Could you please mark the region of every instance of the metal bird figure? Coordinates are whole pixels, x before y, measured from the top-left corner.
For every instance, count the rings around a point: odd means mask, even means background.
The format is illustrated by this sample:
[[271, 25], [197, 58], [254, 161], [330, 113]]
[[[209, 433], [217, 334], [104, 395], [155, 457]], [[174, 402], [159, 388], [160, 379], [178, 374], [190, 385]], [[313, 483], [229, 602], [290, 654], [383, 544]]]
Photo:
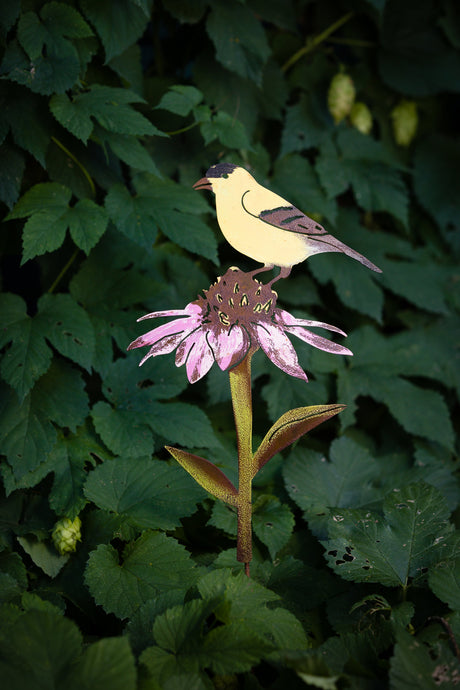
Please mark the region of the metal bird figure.
[[278, 266], [282, 270], [271, 283], [290, 274], [292, 266], [302, 262], [312, 255], [327, 252], [341, 252], [355, 259], [372, 270], [380, 273], [381, 269], [360, 254], [331, 235], [318, 223], [307, 216], [283, 198], [259, 184], [248, 171], [241, 167], [230, 163], [218, 163], [208, 169], [205, 176], [192, 185], [196, 189], [208, 189], [214, 192], [216, 199], [217, 220], [224, 236], [234, 249], [256, 261], [263, 263], [263, 267], [252, 271], [252, 275]]

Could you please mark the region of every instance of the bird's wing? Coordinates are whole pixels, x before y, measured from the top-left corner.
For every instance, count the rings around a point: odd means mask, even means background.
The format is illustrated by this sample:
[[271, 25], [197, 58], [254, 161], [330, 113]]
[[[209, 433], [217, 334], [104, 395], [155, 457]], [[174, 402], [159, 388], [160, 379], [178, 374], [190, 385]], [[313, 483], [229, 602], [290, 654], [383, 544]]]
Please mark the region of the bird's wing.
[[[251, 215], [271, 225], [290, 232], [308, 235], [318, 235], [327, 234], [325, 229], [318, 223], [304, 214], [303, 212], [277, 195], [264, 188], [260, 188], [255, 190], [247, 190], [242, 196], [242, 205], [244, 210]], [[259, 189], [264, 191], [261, 194]]]
[[[306, 215], [296, 207], [277, 195], [262, 187], [265, 194], [259, 194], [259, 190], [247, 190], [242, 196], [241, 201], [244, 211], [268, 224], [286, 231], [304, 235], [312, 254], [316, 254], [328, 252], [342, 252], [358, 261], [375, 272], [382, 272], [378, 267], [361, 254], [339, 240], [329, 233], [318, 223]], [[265, 208], [260, 207], [265, 204]]]

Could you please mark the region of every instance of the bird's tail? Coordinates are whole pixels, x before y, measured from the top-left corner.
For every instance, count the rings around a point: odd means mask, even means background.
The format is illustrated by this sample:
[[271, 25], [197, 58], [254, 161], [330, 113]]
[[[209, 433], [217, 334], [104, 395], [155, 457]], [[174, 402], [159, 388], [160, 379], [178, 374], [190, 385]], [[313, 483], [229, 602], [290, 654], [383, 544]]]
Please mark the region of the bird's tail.
[[383, 271], [364, 256], [328, 233], [327, 234], [315, 236], [309, 236], [309, 246], [312, 255], [327, 252], [332, 252], [343, 253], [358, 261], [368, 268], [378, 273]]

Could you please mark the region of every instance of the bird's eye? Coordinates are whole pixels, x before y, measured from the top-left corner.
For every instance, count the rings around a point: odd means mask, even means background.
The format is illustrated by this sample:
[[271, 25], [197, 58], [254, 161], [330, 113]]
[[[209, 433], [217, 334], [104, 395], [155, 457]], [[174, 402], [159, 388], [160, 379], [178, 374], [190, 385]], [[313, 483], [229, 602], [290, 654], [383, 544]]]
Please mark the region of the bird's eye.
[[230, 176], [226, 173], [221, 176], [225, 179], [226, 179]]

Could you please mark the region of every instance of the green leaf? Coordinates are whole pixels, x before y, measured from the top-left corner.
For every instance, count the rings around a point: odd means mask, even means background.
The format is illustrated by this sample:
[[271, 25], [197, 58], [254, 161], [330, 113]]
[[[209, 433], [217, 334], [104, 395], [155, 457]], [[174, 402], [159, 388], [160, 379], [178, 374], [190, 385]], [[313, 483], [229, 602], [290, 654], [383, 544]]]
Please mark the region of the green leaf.
[[344, 191], [351, 183], [357, 204], [367, 211], [386, 211], [407, 226], [408, 220], [408, 195], [406, 187], [399, 171], [385, 160], [385, 151], [380, 142], [374, 142], [371, 147], [369, 137], [360, 133], [354, 129], [340, 131], [338, 136], [339, 154], [332, 146], [324, 147], [316, 167], [321, 181], [330, 196], [334, 196]]
[[90, 251], [97, 243], [106, 230], [108, 222], [108, 218], [105, 209], [89, 199], [84, 199], [77, 202], [69, 214], [68, 219], [70, 234], [75, 244], [80, 248], [88, 255]]
[[130, 410], [116, 408], [103, 401], [98, 401], [91, 410], [91, 417], [97, 432], [103, 441], [112, 452], [117, 455], [124, 455], [128, 457], [149, 456], [154, 452], [154, 443], [151, 430], [148, 425], [137, 413]]
[[298, 103], [287, 108], [283, 132], [281, 142], [281, 156], [296, 151], [304, 151], [318, 146], [325, 140], [332, 130], [333, 124], [332, 120], [329, 114], [322, 106], [319, 99], [314, 92], [310, 94], [302, 93]]
[[9, 627], [8, 634], [2, 640], [2, 657], [1, 668], [2, 676], [8, 687], [17, 690], [24, 688], [32, 688], [57, 687], [63, 677], [67, 677], [73, 663], [81, 653], [82, 641], [81, 633], [75, 623], [59, 614], [44, 610], [31, 609], [17, 618], [13, 625]]
[[115, 155], [119, 157], [122, 161], [137, 171], [145, 171], [160, 176], [160, 174], [151, 156], [135, 135], [129, 135], [115, 134], [99, 128], [100, 133], [98, 138], [102, 139], [104, 143], [108, 144]]
[[101, 639], [93, 643], [86, 648], [82, 656], [72, 670], [69, 690], [81, 690], [81, 688], [111, 688], [111, 690], [135, 690], [137, 686], [136, 677], [137, 679], [135, 660], [128, 641], [127, 637], [110, 637], [112, 638]]
[[429, 584], [430, 588], [439, 599], [447, 604], [453, 610], [460, 611], [460, 558], [456, 558], [450, 561], [445, 560], [440, 563], [434, 568], [430, 569], [429, 576]]
[[391, 690], [435, 690], [443, 685], [447, 688], [456, 684], [459, 673], [459, 663], [445, 646], [441, 649], [439, 645], [429, 646], [422, 640], [418, 639], [405, 630], [399, 630], [393, 655], [390, 661], [390, 668], [389, 677]]
[[[376, 485], [382, 470], [366, 449], [347, 437], [332, 442], [330, 453], [330, 463], [320, 453], [310, 450], [298, 448], [291, 453], [283, 468], [283, 474], [287, 491], [296, 504], [304, 511], [311, 528], [316, 533], [324, 530], [324, 523], [330, 508], [357, 508], [373, 502], [381, 496]], [[360, 476], [360, 481], [356, 482], [356, 476]]]
[[180, 519], [194, 512], [198, 501], [204, 497], [202, 491], [176, 466], [150, 459], [117, 459], [105, 462], [89, 474], [85, 487], [85, 496], [100, 508], [108, 511], [112, 511], [123, 517], [127, 517], [137, 526], [142, 529], [150, 528], [170, 530], [180, 525]]
[[414, 160], [414, 188], [419, 202], [431, 215], [440, 226], [445, 229], [450, 225], [456, 226], [459, 215], [459, 198], [457, 193], [453, 191], [453, 185], [457, 185], [459, 178], [459, 163], [460, 147], [457, 141], [438, 134], [433, 134], [421, 142], [416, 149]]
[[253, 511], [253, 529], [255, 534], [267, 547], [271, 557], [274, 560], [277, 554], [286, 544], [290, 538], [294, 528], [294, 516], [288, 506], [282, 503], [274, 496], [264, 495], [257, 498], [254, 504]]
[[141, 4], [133, 0], [99, 0], [96, 4], [89, 0], [82, 0], [81, 5], [84, 14], [95, 27], [100, 37], [104, 47], [107, 62], [133, 44], [140, 38], [145, 28], [150, 15], [152, 4], [152, 0], [146, 0]]
[[162, 97], [156, 108], [163, 109], [178, 115], [186, 116], [203, 100], [203, 95], [201, 91], [194, 86], [182, 85], [173, 85]]
[[[381, 32], [381, 48], [379, 58], [379, 67], [383, 80], [392, 88], [406, 95], [419, 97], [438, 94], [444, 91], [458, 90], [458, 75], [460, 67], [460, 55], [446, 41], [438, 25], [435, 4], [430, 0], [420, 4], [415, 0], [409, 0], [402, 5], [395, 0], [387, 0], [384, 11]], [[406, 26], [410, 26], [410, 33], [406, 31]]]
[[215, 447], [219, 445], [208, 417], [198, 406], [181, 402], [173, 402], [165, 404], [154, 402], [149, 409], [149, 426], [157, 435], [162, 436], [171, 442], [177, 443], [183, 446], [210, 447]]
[[184, 591], [196, 582], [199, 571], [184, 548], [175, 540], [160, 533], [146, 531], [136, 541], [129, 545], [120, 564], [117, 552], [111, 546], [101, 545], [90, 553], [85, 575], [86, 582], [92, 595], [98, 604], [102, 606], [107, 613], [113, 613], [120, 618], [130, 617], [144, 602], [163, 591], [178, 590]]
[[126, 135], [153, 135], [157, 133], [157, 129], [143, 115], [132, 108], [130, 104], [144, 102], [140, 96], [126, 89], [96, 84], [93, 84], [89, 90], [77, 94], [71, 99], [66, 95], [54, 95], [50, 101], [50, 110], [61, 125], [86, 144], [93, 131], [94, 126], [93, 117], [101, 127], [112, 133]]
[[203, 122], [200, 127], [200, 130], [205, 142], [206, 146], [217, 138], [224, 146], [233, 149], [251, 149], [251, 144], [244, 126], [238, 119], [221, 110], [208, 121]]
[[25, 160], [23, 154], [19, 150], [12, 146], [5, 143], [0, 146], [0, 201], [4, 202], [11, 209], [17, 201], [19, 196], [25, 167]]
[[263, 67], [270, 53], [270, 50], [265, 33], [251, 10], [240, 4], [230, 4], [219, 1], [214, 3], [206, 24], [206, 28], [216, 48], [216, 59], [227, 69], [235, 72], [244, 78], [252, 80], [261, 87]]
[[46, 457], [56, 442], [56, 433], [52, 421], [63, 427], [68, 427], [73, 430], [82, 423], [88, 413], [88, 400], [80, 374], [63, 363], [54, 362], [46, 374], [41, 377], [30, 394], [28, 394], [20, 405], [15, 392], [5, 390], [2, 401], [4, 408], [1, 418], [1, 431], [3, 438], [3, 449], [14, 472], [16, 478], [20, 479], [27, 472], [35, 470]]
[[276, 454], [298, 439], [306, 433], [331, 417], [341, 412], [345, 406], [341, 405], [319, 405], [293, 409], [287, 412], [279, 418], [267, 433], [258, 449], [254, 455], [253, 462], [253, 476]]
[[203, 647], [203, 654], [207, 662], [206, 666], [211, 667], [216, 674], [241, 673], [248, 671], [273, 650], [275, 646], [252, 629], [248, 629], [245, 624], [234, 622], [225, 626], [219, 627], [213, 630], [206, 636]]
[[122, 184], [112, 186], [107, 195], [105, 201], [105, 206], [110, 217], [120, 231], [130, 239], [150, 252], [157, 236], [157, 228], [153, 222], [152, 213], [152, 204], [149, 198], [141, 197], [132, 197], [127, 188]]
[[91, 322], [84, 309], [77, 304], [70, 294], [45, 294], [40, 298], [38, 317], [40, 331], [62, 355], [77, 363], [89, 372], [94, 354], [95, 341], [94, 330]]
[[193, 479], [209, 493], [231, 505], [236, 506], [237, 502], [238, 492], [232, 483], [218, 467], [212, 463], [201, 457], [176, 448], [165, 446], [166, 449], [193, 478]]
[[30, 557], [35, 564], [47, 575], [54, 579], [69, 559], [69, 555], [59, 555], [51, 542], [47, 542], [41, 541], [32, 535], [22, 536], [16, 537], [24, 550]]
[[17, 295], [5, 293], [0, 296], [0, 346], [4, 346], [11, 341], [11, 345], [7, 350], [2, 359], [1, 368], [2, 378], [15, 389], [21, 399], [27, 394], [34, 384], [48, 369], [51, 363], [52, 353], [43, 336], [39, 322], [27, 315], [25, 302]]
[[450, 530], [448, 523], [449, 510], [443, 497], [435, 488], [418, 482], [388, 495], [384, 503], [384, 517], [371, 512], [345, 510], [336, 513], [329, 521], [329, 539], [323, 543], [328, 564], [345, 579], [360, 582], [378, 582], [386, 586], [398, 586], [406, 587], [410, 578], [418, 578], [434, 563], [440, 560], [443, 545]]

